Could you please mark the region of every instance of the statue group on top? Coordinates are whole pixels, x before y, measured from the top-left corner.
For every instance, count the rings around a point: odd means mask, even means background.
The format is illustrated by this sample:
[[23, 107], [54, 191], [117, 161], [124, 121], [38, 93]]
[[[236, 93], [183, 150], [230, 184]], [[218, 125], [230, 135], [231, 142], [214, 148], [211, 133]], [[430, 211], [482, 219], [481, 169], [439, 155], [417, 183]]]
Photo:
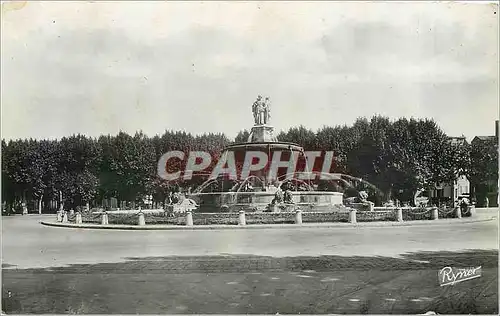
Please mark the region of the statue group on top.
[[259, 95], [256, 100], [253, 104], [252, 109], [254, 117], [255, 124], [258, 125], [262, 125], [267, 124], [269, 123], [270, 115], [270, 98], [266, 96], [265, 100]]

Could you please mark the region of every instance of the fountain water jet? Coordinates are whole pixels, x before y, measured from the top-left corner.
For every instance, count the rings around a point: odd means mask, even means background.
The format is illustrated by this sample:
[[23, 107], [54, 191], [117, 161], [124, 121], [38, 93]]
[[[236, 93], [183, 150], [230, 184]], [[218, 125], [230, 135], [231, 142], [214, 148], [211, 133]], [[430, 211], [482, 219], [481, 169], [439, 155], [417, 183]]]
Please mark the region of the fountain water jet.
[[[230, 186], [233, 190], [224, 191], [224, 177], [216, 176], [209, 179], [193, 192], [189, 197], [195, 201], [200, 206], [198, 211], [203, 212], [238, 211], [263, 211], [268, 210], [270, 205], [276, 197], [277, 191], [287, 191], [291, 194], [293, 203], [289, 203], [291, 208], [299, 207], [311, 211], [320, 211], [333, 210], [337, 206], [343, 205], [343, 193], [334, 191], [316, 191], [310, 180], [300, 178], [300, 174], [312, 174], [311, 169], [301, 146], [294, 143], [278, 141], [274, 135], [274, 127], [269, 124], [269, 97], [264, 102], [260, 96], [253, 106], [255, 123], [248, 138], [247, 142], [234, 144], [226, 147], [223, 151], [221, 156], [225, 162], [229, 154], [233, 155], [237, 166], [242, 166], [245, 160], [246, 153], [253, 151], [264, 152], [269, 158], [278, 152], [281, 161], [290, 161], [292, 166], [302, 165], [306, 170], [302, 172], [280, 172], [279, 168], [273, 168], [273, 161], [268, 161], [264, 168], [256, 171], [250, 172], [248, 176], [238, 182], [233, 180], [233, 185], [226, 185], [226, 189]], [[222, 185], [218, 186], [216, 191], [206, 192], [206, 190], [220, 181]], [[318, 173], [323, 176], [327, 173]], [[275, 171], [277, 177], [273, 177]]]

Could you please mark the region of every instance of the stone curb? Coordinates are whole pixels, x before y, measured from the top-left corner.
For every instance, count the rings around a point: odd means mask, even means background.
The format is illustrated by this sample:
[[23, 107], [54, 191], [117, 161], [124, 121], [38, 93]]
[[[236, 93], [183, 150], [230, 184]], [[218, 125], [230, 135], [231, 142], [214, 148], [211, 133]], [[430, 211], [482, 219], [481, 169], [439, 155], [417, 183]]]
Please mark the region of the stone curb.
[[231, 229], [235, 230], [242, 229], [289, 229], [312, 228], [347, 228], [380, 227], [419, 226], [423, 225], [434, 226], [444, 226], [456, 224], [465, 224], [490, 221], [495, 219], [495, 217], [481, 219], [443, 219], [434, 221], [432, 220], [424, 220], [400, 222], [359, 222], [355, 224], [347, 223], [304, 223], [300, 225], [294, 224], [251, 224], [242, 226], [238, 225], [200, 225], [194, 226], [172, 225], [147, 225], [143, 226], [135, 225], [109, 224], [110, 225], [90, 224], [80, 224], [42, 221], [40, 223], [45, 226], [69, 228], [117, 230], [226, 230]]

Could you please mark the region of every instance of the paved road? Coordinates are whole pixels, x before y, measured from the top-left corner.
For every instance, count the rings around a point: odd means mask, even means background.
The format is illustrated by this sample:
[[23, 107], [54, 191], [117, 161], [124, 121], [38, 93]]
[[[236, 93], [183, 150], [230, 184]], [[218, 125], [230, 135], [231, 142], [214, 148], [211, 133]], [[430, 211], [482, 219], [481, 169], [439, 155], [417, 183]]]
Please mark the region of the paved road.
[[[112, 262], [120, 262], [129, 257], [182, 256], [216, 255], [223, 254], [246, 254], [281, 257], [288, 256], [316, 256], [320, 255], [361, 256], [385, 256], [396, 257], [405, 253], [421, 251], [455, 251], [469, 249], [498, 249], [498, 222], [494, 221], [453, 225], [403, 227], [317, 228], [265, 230], [182, 231], [112, 231], [46, 227], [39, 224], [39, 220], [52, 220], [53, 216], [15, 216], [2, 218], [2, 249], [3, 263], [22, 268], [61, 266], [73, 264]], [[478, 218], [486, 218], [498, 214], [496, 210], [479, 210]]]
[[[431, 226], [391, 227], [302, 228], [270, 230], [170, 231], [115, 231], [70, 229], [41, 226], [37, 221], [50, 219], [36, 216], [4, 218], [2, 223], [3, 277], [3, 308], [9, 313], [46, 313], [195, 314], [199, 313], [262, 314], [313, 314], [317, 313], [352, 314], [417, 314], [431, 310], [442, 313], [498, 314], [498, 221]], [[439, 287], [436, 272], [445, 266], [462, 267], [482, 266], [482, 277], [452, 286]], [[486, 218], [497, 212], [479, 211], [478, 218]]]

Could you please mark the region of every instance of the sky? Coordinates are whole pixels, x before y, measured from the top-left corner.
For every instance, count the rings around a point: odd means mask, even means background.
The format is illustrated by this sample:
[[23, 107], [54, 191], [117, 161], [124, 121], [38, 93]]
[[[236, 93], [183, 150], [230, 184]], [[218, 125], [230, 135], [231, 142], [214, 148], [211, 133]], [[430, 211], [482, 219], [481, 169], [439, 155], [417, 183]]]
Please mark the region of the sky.
[[301, 125], [314, 130], [326, 125], [351, 125], [356, 118], [383, 115], [395, 119], [402, 117], [431, 118], [450, 136], [494, 135], [494, 122], [499, 116], [498, 8], [497, 4], [430, 2], [184, 2], [62, 2], [2, 2], [1, 65], [1, 132], [4, 139], [29, 138], [58, 138], [79, 133], [91, 136], [124, 132], [132, 134], [139, 130], [151, 136], [170, 130], [182, 130], [195, 134], [222, 132], [232, 139], [241, 129], [250, 129], [253, 124], [251, 105], [259, 94], [271, 98], [271, 122], [277, 132]]

